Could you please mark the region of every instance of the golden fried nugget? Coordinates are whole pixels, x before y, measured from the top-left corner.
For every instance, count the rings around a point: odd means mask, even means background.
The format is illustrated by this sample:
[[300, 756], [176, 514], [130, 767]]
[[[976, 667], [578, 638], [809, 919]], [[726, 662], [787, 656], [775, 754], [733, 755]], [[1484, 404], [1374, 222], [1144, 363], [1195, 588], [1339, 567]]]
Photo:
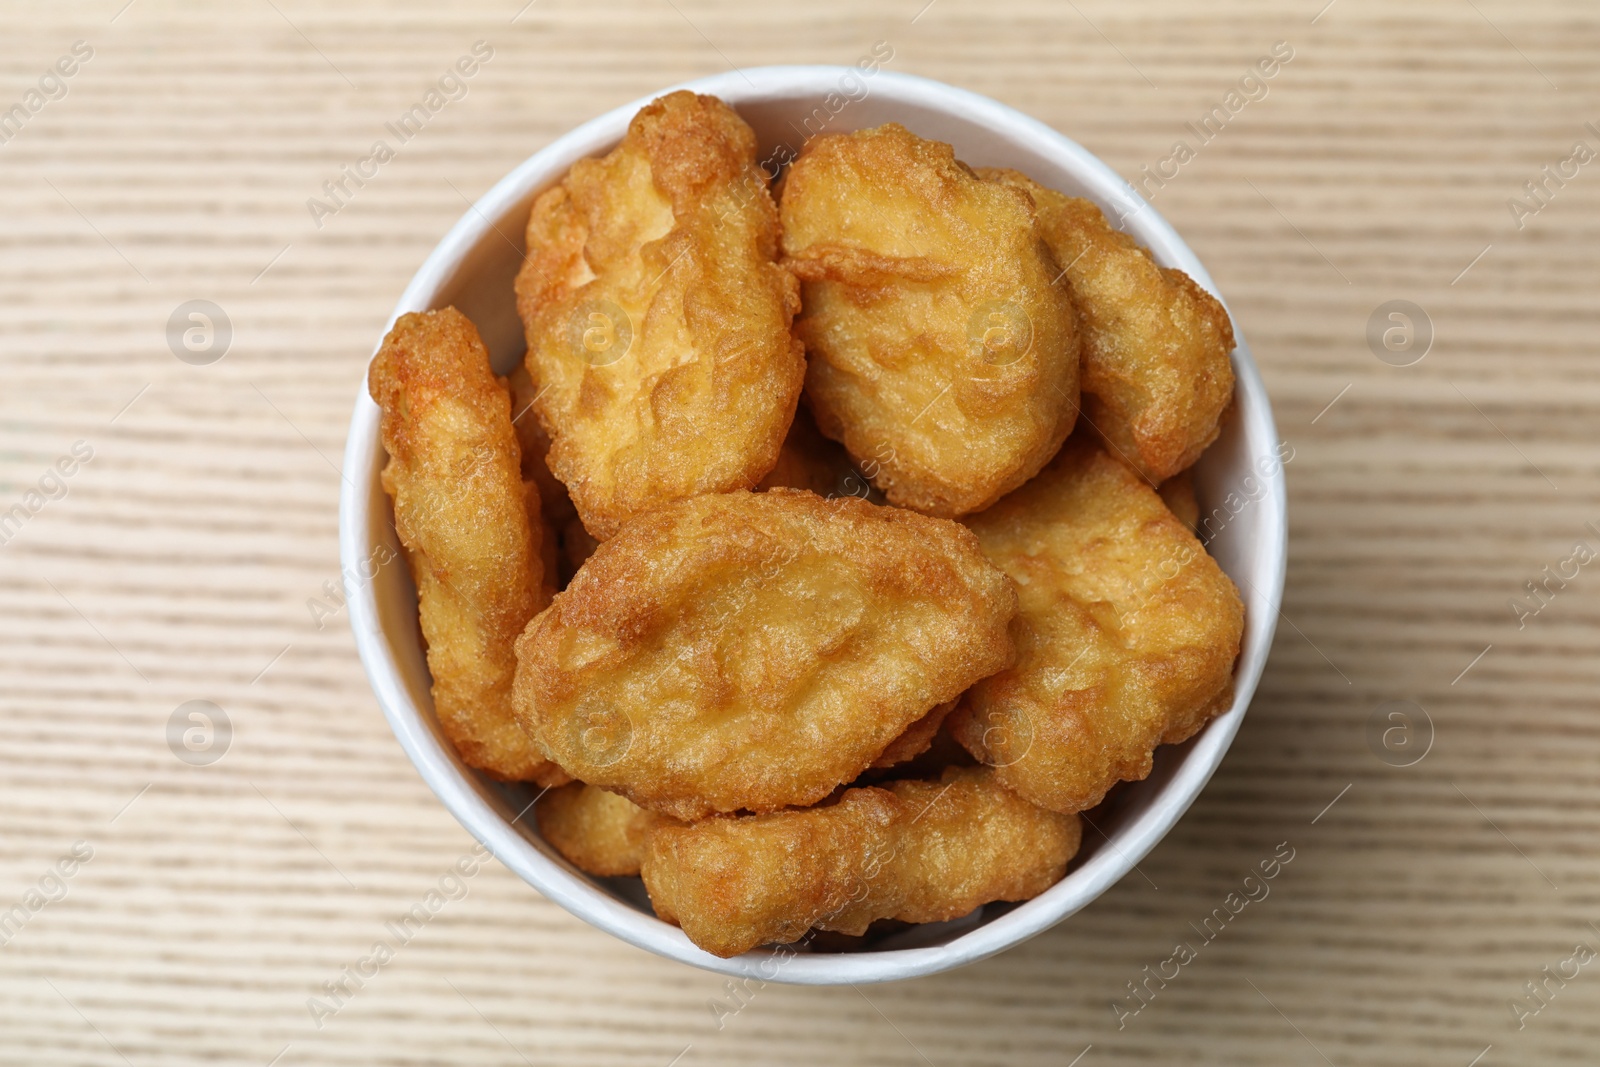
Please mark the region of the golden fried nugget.
[[908, 780], [847, 790], [834, 805], [741, 817], [717, 816], [686, 826], [664, 827], [650, 834], [641, 871], [657, 915], [680, 926], [695, 945], [726, 958], [765, 944], [794, 942], [812, 928], [861, 935], [875, 919], [932, 922], [960, 918], [986, 902], [1028, 900], [1059, 881], [1080, 843], [1079, 818], [1041, 809], [1002, 788], [989, 768], [952, 768], [937, 782]]
[[1096, 441], [1077, 438], [1031, 483], [969, 522], [989, 558], [1015, 579], [1021, 607], [1012, 629], [1020, 651], [1016, 665], [974, 685], [949, 723], [952, 734], [981, 761], [995, 767], [999, 782], [1035, 803], [1062, 812], [1078, 812], [1098, 804], [1112, 784], [1147, 777], [1156, 745], [1183, 741], [1231, 703], [1232, 673], [1242, 634], [1243, 608], [1236, 588], [1195, 538], [1133, 470], [1105, 453]]
[[1199, 506], [1193, 484], [1192, 471], [1187, 469], [1160, 483], [1158, 491], [1163, 501], [1176, 517], [1193, 533], [1197, 531], [1199, 516]]
[[603, 541], [629, 517], [671, 500], [753, 486], [773, 467], [804, 382], [803, 350], [789, 330], [799, 305], [797, 282], [776, 263], [778, 221], [750, 128], [730, 107], [715, 98], [679, 91], [651, 103], [635, 116], [621, 145], [606, 157], [577, 162], [562, 183], [536, 199], [527, 228], [528, 255], [515, 286], [528, 340], [527, 365], [540, 387], [533, 411], [550, 437], [549, 469], [566, 485], [587, 529]]
[[1229, 356], [1235, 344], [1231, 320], [1220, 302], [1182, 271], [1162, 267], [1130, 236], [1112, 228], [1095, 203], [1050, 190], [1013, 170], [981, 169], [983, 177], [1028, 192], [1034, 199], [1043, 236], [1066, 271], [1082, 317], [1084, 417], [1120, 456], [1155, 484], [1190, 466], [1218, 435], [1220, 420], [1233, 395], [1234, 379]]
[[638, 807], [623, 797], [581, 782], [573, 782], [545, 794], [537, 803], [535, 812], [541, 835], [574, 865], [588, 873], [600, 876], [638, 875], [647, 837], [657, 826], [675, 821]]
[[815, 138], [784, 178], [781, 196], [785, 264], [802, 280], [804, 312], [794, 325], [808, 352], [806, 396], [823, 434], [841, 441], [858, 463], [882, 465], [871, 477], [891, 503], [947, 518], [982, 509], [1035, 474], [1058, 449], [1074, 425], [1078, 399], [1079, 348], [1075, 309], [1038, 227], [1032, 202], [1017, 190], [978, 179], [943, 143], [924, 140], [893, 123], [878, 128]]
[[395, 525], [419, 592], [419, 611], [439, 723], [467, 764], [505, 780], [566, 781], [567, 777], [541, 755], [521, 729], [511, 708], [511, 686], [516, 666], [513, 642], [544, 604], [536, 487], [519, 476], [519, 448], [510, 423], [508, 390], [492, 375], [487, 351], [471, 321], [453, 308], [400, 316], [369, 369], [369, 393], [382, 409], [381, 435], [389, 457], [381, 479], [394, 504]]
[[642, 806], [683, 819], [736, 810], [764, 811], [816, 802], [856, 776], [926, 712], [1012, 661], [1007, 627], [1016, 607], [1010, 581], [983, 558], [976, 539], [961, 525], [846, 497], [828, 501], [808, 492], [780, 488], [761, 493], [711, 494], [673, 503], [637, 518], [596, 550], [570, 584], [519, 638], [516, 705], [525, 727], [548, 756], [580, 780], [620, 793]]

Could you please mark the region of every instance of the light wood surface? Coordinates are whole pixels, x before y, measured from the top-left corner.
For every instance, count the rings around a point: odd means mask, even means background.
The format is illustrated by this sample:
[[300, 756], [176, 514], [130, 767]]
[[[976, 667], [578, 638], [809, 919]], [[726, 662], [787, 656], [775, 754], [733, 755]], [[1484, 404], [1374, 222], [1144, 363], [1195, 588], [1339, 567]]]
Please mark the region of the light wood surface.
[[[0, 949], [0, 1062], [22, 1064], [933, 1064], [1497, 1065], [1594, 1062], [1600, 1045], [1600, 961], [1557, 985], [1520, 1029], [1510, 1003], [1583, 943], [1600, 951], [1598, 577], [1586, 567], [1520, 628], [1508, 601], [1600, 524], [1596, 442], [1600, 161], [1583, 168], [1519, 231], [1506, 202], [1580, 140], [1600, 151], [1600, 26], [1590, 3], [1493, 0], [1229, 0], [1208, 4], [1017, 0], [750, 5], [721, 0], [511, 0], [444, 5], [245, 0], [223, 5], [85, 0], [0, 6], [0, 108], [8, 108], [81, 39], [94, 54], [0, 151], [0, 513], [18, 503], [78, 440], [94, 452], [0, 549], [0, 913], [24, 901], [79, 840], [93, 855]], [[853, 61], [882, 39], [895, 49], [890, 67], [997, 96], [1065, 132], [1135, 179], [1281, 40], [1295, 57], [1154, 199], [1206, 262], [1256, 351], [1288, 443], [1292, 546], [1284, 620], [1261, 690], [1231, 754], [1196, 806], [1135, 874], [1062, 926], [996, 959], [926, 981], [859, 989], [762, 988], [719, 1029], [708, 1003], [729, 998], [722, 979], [654, 958], [584, 926], [491, 862], [320, 1029], [306, 1006], [473, 846], [399, 752], [366, 685], [342, 614], [318, 628], [306, 603], [337, 577], [336, 508], [345, 425], [376, 337], [406, 280], [471, 199], [560, 132], [632, 97], [734, 64]], [[342, 210], [315, 226], [305, 205], [479, 39], [494, 57]], [[1295, 850], [1266, 899], [1248, 906], [1121, 1029], [1112, 1007], [1283, 843]], [[1437, 339], [1413, 367], [1380, 363], [1364, 339], [1370, 314], [1393, 298], [1425, 307]], [[1413, 767], [1389, 767], [1368, 743], [1368, 717], [1389, 700], [1416, 701], [1433, 722], [1432, 749]], [[168, 351], [167, 318], [192, 298], [222, 306], [234, 335], [220, 362], [190, 366]], [[206, 767], [181, 762], [168, 745], [168, 719], [189, 700], [214, 701], [233, 724], [227, 753]]]

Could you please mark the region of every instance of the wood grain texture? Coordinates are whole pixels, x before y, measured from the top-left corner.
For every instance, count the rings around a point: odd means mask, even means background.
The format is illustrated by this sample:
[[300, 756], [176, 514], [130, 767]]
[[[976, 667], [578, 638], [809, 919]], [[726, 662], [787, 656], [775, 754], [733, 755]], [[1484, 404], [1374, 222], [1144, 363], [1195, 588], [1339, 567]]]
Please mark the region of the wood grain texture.
[[[95, 54], [1, 151], [0, 513], [81, 440], [94, 454], [0, 549], [0, 913], [22, 900], [78, 840], [94, 855], [0, 950], [0, 1062], [36, 1064], [936, 1064], [1496, 1065], [1594, 1062], [1600, 1037], [1600, 969], [1583, 968], [1519, 1026], [1509, 1003], [1582, 942], [1600, 949], [1599, 580], [1586, 569], [1520, 630], [1508, 602], [1600, 521], [1594, 426], [1600, 401], [1600, 163], [1588, 165], [1519, 230], [1506, 202], [1581, 139], [1600, 149], [1600, 23], [1583, 0], [1222, 0], [1212, 3], [1013, 0], [749, 5], [726, 0], [480, 0], [454, 5], [246, 0], [226, 6], [93, 0], [43, 6], [0, 2], [0, 109], [9, 108], [79, 39]], [[471, 199], [566, 128], [664, 84], [737, 65], [850, 61], [889, 40], [895, 69], [940, 78], [1016, 105], [1082, 142], [1130, 179], [1154, 163], [1278, 40], [1295, 58], [1153, 201], [1205, 260], [1255, 349], [1289, 444], [1292, 542], [1285, 617], [1260, 693], [1226, 762], [1195, 807], [1141, 868], [1076, 918], [1002, 957], [930, 980], [858, 990], [763, 987], [719, 1027], [709, 1002], [729, 999], [722, 979], [648, 956], [582, 924], [491, 863], [320, 1029], [306, 1008], [473, 844], [413, 773], [375, 707], [342, 615], [317, 626], [305, 603], [337, 576], [336, 505], [345, 425], [378, 333], [410, 274]], [[315, 226], [305, 204], [478, 39], [495, 57], [342, 211]], [[1286, 840], [1296, 858], [1121, 1029], [1112, 1006]], [[1387, 700], [1415, 700], [1432, 717], [1433, 746], [1416, 766], [1391, 768], [1368, 747], [1367, 720]], [[1419, 364], [1393, 368], [1367, 349], [1368, 316], [1392, 298], [1426, 308], [1436, 340]], [[175, 759], [165, 733], [174, 708], [200, 698], [225, 708], [234, 732], [225, 757], [205, 767]], [[188, 299], [216, 301], [234, 329], [225, 358], [194, 367], [168, 351], [167, 318]]]

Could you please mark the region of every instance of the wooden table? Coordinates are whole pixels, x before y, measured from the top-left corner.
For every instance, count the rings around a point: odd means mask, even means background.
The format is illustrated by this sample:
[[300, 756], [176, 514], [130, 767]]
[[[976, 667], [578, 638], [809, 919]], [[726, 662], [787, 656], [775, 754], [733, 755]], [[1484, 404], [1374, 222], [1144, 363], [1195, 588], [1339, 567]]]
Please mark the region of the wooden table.
[[[744, 1063], [1490, 1065], [1595, 1062], [1600, 1024], [1600, 936], [1598, 576], [1574, 561], [1520, 617], [1510, 602], [1600, 537], [1599, 404], [1600, 165], [1567, 164], [1576, 141], [1600, 152], [1600, 32], [1592, 4], [1495, 0], [1229, 0], [1207, 5], [1016, 0], [745, 5], [722, 0], [345, 4], [244, 0], [222, 7], [143, 0], [5, 3], [0, 108], [23, 104], [25, 121], [1, 146], [0, 509], [23, 508], [1, 532], [0, 912], [23, 905], [0, 956], [0, 1061], [22, 1064], [740, 1064]], [[1072, 135], [1133, 180], [1145, 165], [1175, 173], [1153, 200], [1206, 261], [1255, 348], [1289, 444], [1292, 546], [1285, 614], [1263, 686], [1227, 761], [1192, 811], [1134, 875], [1059, 928], [992, 961], [924, 981], [856, 990], [765, 987], [718, 1029], [724, 980], [640, 953], [580, 923], [491, 862], [320, 1028], [307, 1007], [473, 844], [418, 779], [377, 711], [337, 604], [336, 506], [345, 426], [369, 354], [399, 291], [441, 234], [496, 178], [570, 126], [662, 85], [740, 64], [855, 61], [882, 40], [894, 50], [887, 68], [933, 76], [1003, 99]], [[306, 206], [479, 40], [494, 54], [365, 187], [316, 221]], [[1295, 857], [1270, 887], [1120, 1028], [1112, 1006], [1283, 841]], [[1184, 164], [1162, 161], [1280, 40], [1294, 55]], [[1394, 299], [1423, 308], [1434, 339], [1399, 354], [1368, 346], [1369, 319]], [[213, 301], [232, 329], [223, 359], [220, 334], [169, 345], [168, 319], [189, 300]], [[221, 707], [231, 728], [189, 738], [193, 700]], [[1412, 701], [1413, 733], [1384, 736], [1388, 701]]]

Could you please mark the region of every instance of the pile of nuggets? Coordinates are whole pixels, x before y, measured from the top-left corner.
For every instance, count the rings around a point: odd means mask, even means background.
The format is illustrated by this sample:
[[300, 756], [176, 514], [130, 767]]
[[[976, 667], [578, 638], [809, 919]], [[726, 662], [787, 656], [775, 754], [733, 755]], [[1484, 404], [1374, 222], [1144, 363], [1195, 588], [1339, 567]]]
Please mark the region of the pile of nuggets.
[[974, 169], [897, 124], [813, 139], [777, 180], [758, 165], [753, 130], [722, 100], [678, 91], [644, 107], [610, 155], [582, 161], [533, 204], [515, 297], [528, 339], [525, 366], [499, 380], [475, 326], [454, 308], [400, 317], [369, 369], [389, 460], [382, 478], [416, 585], [438, 719], [465, 763], [503, 781], [537, 783], [541, 835], [576, 867], [598, 876], [641, 876], [657, 914], [719, 957], [826, 934], [826, 942], [966, 916], [985, 903], [1031, 899], [1061, 879], [1080, 844], [1080, 816], [1119, 782], [1149, 775], [1155, 746], [1184, 741], [1230, 704], [1244, 613], [1237, 591], [1194, 536], [1195, 501], [1185, 473], [1216, 436], [1233, 392], [1231, 321], [1217, 300], [1110, 225], [1097, 207], [1007, 170]]

